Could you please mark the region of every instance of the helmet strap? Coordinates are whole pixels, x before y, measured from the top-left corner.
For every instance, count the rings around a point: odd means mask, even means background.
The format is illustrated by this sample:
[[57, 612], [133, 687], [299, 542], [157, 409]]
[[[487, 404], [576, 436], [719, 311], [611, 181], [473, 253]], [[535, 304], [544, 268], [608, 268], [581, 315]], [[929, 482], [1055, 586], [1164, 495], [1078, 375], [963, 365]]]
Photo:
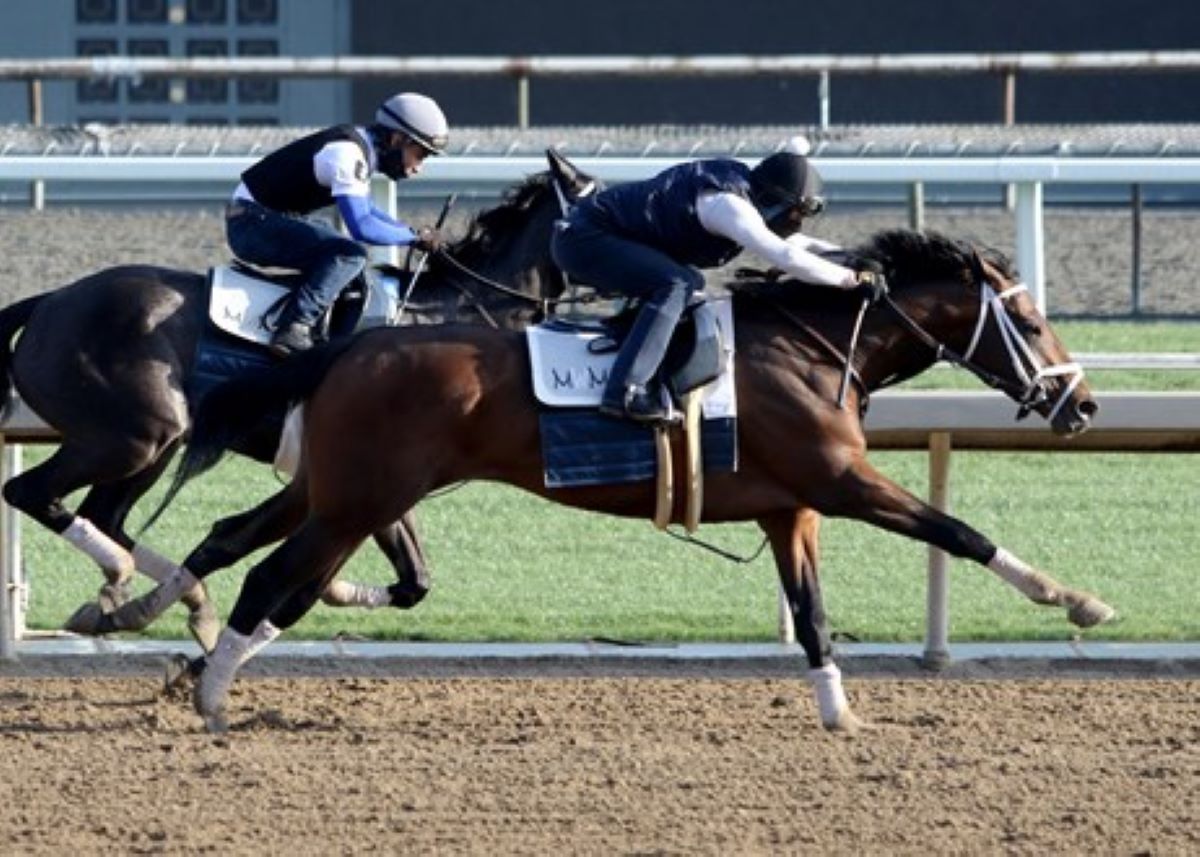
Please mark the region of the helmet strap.
[[795, 207], [791, 202], [778, 202], [760, 209], [760, 213], [769, 230], [780, 237], [785, 238], [799, 230], [799, 226], [794, 222], [790, 215]]

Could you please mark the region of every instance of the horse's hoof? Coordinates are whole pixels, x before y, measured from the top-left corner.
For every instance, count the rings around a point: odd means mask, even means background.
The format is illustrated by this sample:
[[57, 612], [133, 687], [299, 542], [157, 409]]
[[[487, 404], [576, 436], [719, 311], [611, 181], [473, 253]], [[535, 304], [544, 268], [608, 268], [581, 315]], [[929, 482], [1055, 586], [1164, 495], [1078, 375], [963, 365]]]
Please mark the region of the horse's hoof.
[[831, 722], [823, 721], [822, 724], [825, 729], [830, 732], [848, 736], [870, 731], [874, 728], [870, 723], [860, 718], [848, 707], [841, 710], [835, 720]]
[[87, 602], [79, 607], [64, 623], [64, 630], [78, 634], [90, 636], [98, 636], [103, 633], [102, 629], [106, 615], [101, 605], [93, 602]]
[[182, 653], [174, 653], [168, 660], [165, 666], [163, 689], [164, 694], [169, 696], [184, 689], [191, 683], [193, 676], [190, 659]]
[[223, 709], [216, 712], [203, 716], [205, 731], [210, 734], [215, 735], [221, 735], [226, 734], [229, 730], [229, 722]]
[[1096, 597], [1089, 595], [1083, 595], [1073, 600], [1068, 611], [1068, 619], [1078, 627], [1087, 628], [1095, 626], [1111, 620], [1115, 615], [1114, 609]]
[[211, 698], [213, 694], [202, 673], [193, 688], [193, 707], [201, 717], [206, 731], [211, 734], [223, 734], [228, 731], [229, 726], [224, 703], [224, 697], [218, 700]]
[[203, 650], [205, 654], [211, 654], [215, 647], [221, 629], [221, 625], [215, 609], [210, 601], [205, 601], [189, 613], [188, 628], [193, 637]]
[[106, 613], [110, 613], [132, 599], [132, 590], [130, 584], [126, 579], [105, 584], [99, 589], [98, 601], [100, 608]]

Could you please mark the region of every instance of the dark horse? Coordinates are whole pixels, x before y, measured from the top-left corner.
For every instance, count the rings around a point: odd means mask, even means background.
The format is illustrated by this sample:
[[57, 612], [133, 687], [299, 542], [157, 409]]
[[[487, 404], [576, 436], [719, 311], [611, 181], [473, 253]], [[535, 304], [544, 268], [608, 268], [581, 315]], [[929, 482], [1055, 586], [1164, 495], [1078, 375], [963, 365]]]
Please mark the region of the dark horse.
[[[1113, 610], [1090, 594], [1065, 588], [962, 522], [937, 511], [879, 473], [867, 460], [862, 416], [869, 392], [921, 373], [939, 359], [952, 359], [1011, 396], [1023, 412], [1038, 411], [1064, 436], [1084, 431], [1096, 409], [1086, 382], [1002, 255], [942, 237], [891, 230], [854, 252], [881, 263], [891, 284], [891, 295], [866, 314], [852, 359], [855, 379], [843, 408], [836, 403], [859, 300], [848, 293], [791, 282], [752, 282], [734, 288], [739, 462], [736, 472], [708, 475], [702, 521], [756, 520], [769, 540], [817, 696], [822, 722], [829, 729], [854, 729], [859, 723], [846, 701], [832, 655], [819, 588], [817, 538], [820, 516], [850, 517], [923, 542], [985, 566], [1037, 603], [1064, 606], [1072, 623], [1086, 627], [1108, 619]], [[457, 327], [432, 333], [416, 329], [368, 331], [344, 347], [326, 349], [223, 386], [204, 402], [173, 488], [214, 463], [246, 424], [275, 400], [305, 401], [305, 452], [299, 475], [287, 490], [308, 513], [299, 528], [249, 573], [228, 624], [197, 685], [195, 703], [211, 728], [222, 728], [224, 703], [237, 668], [255, 650], [247, 642], [263, 623], [283, 627], [298, 618], [367, 535], [442, 486], [473, 478], [505, 482], [563, 504], [623, 516], [650, 517], [656, 500], [653, 483], [546, 489], [526, 345], [520, 333]]]
[[[163, 473], [189, 429], [194, 392], [190, 387], [198, 341], [206, 326], [208, 287], [202, 274], [156, 267], [128, 266], [109, 268], [54, 291], [26, 299], [0, 311], [0, 402], [9, 399], [11, 383], [31, 409], [63, 436], [60, 447], [45, 461], [6, 483], [3, 498], [95, 559], [107, 578], [101, 605], [85, 605], [68, 624], [84, 631], [95, 624], [103, 608], [118, 607], [135, 568], [160, 581], [180, 579], [181, 569], [126, 533], [126, 518], [135, 503]], [[564, 280], [548, 254], [551, 231], [563, 205], [595, 184], [554, 152], [548, 152], [552, 171], [535, 175], [509, 192], [501, 205], [475, 217], [465, 237], [434, 258], [416, 283], [408, 307], [419, 322], [484, 321], [494, 326], [520, 327], [564, 291]], [[375, 528], [376, 540], [395, 569], [400, 581], [380, 594], [373, 588], [342, 584], [334, 603], [414, 605], [427, 591], [427, 575], [415, 529], [399, 515]], [[207, 543], [209, 549], [187, 573], [191, 629], [203, 646], [210, 649], [219, 626], [198, 579], [242, 556], [234, 546], [251, 517], [241, 516]], [[262, 461], [271, 461], [279, 444], [279, 413], [242, 438], [237, 450]], [[91, 486], [74, 513], [63, 505], [67, 494]], [[270, 499], [255, 512], [269, 519], [276, 500]], [[11, 341], [18, 330], [22, 334], [14, 350]]]

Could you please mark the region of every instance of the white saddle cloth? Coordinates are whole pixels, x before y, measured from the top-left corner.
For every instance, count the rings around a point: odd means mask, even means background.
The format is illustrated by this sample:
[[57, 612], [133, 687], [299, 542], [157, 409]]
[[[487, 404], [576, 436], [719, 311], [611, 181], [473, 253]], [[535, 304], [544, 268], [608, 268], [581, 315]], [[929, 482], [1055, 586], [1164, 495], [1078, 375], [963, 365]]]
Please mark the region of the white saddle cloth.
[[[532, 369], [534, 392], [539, 402], [554, 407], [598, 407], [616, 353], [592, 354], [588, 346], [603, 334], [592, 332], [564, 331], [539, 325], [527, 328], [526, 334]], [[734, 330], [731, 299], [723, 298], [710, 301], [717, 311], [717, 323], [721, 341], [723, 370], [720, 376], [706, 387], [703, 410], [704, 418], [736, 417], [736, 403], [734, 379]]]
[[236, 337], [265, 345], [269, 342], [272, 332], [262, 322], [263, 317], [280, 299], [289, 294], [289, 290], [282, 286], [250, 276], [229, 266], [217, 266], [210, 270], [211, 289], [209, 307], [210, 320], [220, 329]]

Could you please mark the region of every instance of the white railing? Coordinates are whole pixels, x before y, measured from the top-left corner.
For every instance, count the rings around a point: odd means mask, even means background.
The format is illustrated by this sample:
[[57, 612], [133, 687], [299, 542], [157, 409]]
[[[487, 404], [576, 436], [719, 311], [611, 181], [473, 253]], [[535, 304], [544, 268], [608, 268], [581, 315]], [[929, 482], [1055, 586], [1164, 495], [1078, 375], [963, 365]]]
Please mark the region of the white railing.
[[[1043, 189], [1046, 184], [1200, 184], [1200, 157], [1046, 157], [817, 158], [813, 161], [828, 183], [917, 185], [929, 182], [1010, 185], [1014, 190], [1015, 262], [1043, 313], [1050, 309], [1046, 288], [1043, 216]], [[225, 181], [232, 188], [239, 174], [254, 162], [253, 157], [87, 156], [0, 156], [0, 181]], [[496, 183], [511, 184], [546, 167], [543, 158], [462, 156], [430, 160], [414, 184], [431, 183], [467, 188]], [[644, 178], [677, 162], [678, 158], [638, 157], [581, 157], [573, 160], [580, 168], [610, 183]], [[379, 198], [391, 198], [394, 194], [385, 188], [378, 191]]]

